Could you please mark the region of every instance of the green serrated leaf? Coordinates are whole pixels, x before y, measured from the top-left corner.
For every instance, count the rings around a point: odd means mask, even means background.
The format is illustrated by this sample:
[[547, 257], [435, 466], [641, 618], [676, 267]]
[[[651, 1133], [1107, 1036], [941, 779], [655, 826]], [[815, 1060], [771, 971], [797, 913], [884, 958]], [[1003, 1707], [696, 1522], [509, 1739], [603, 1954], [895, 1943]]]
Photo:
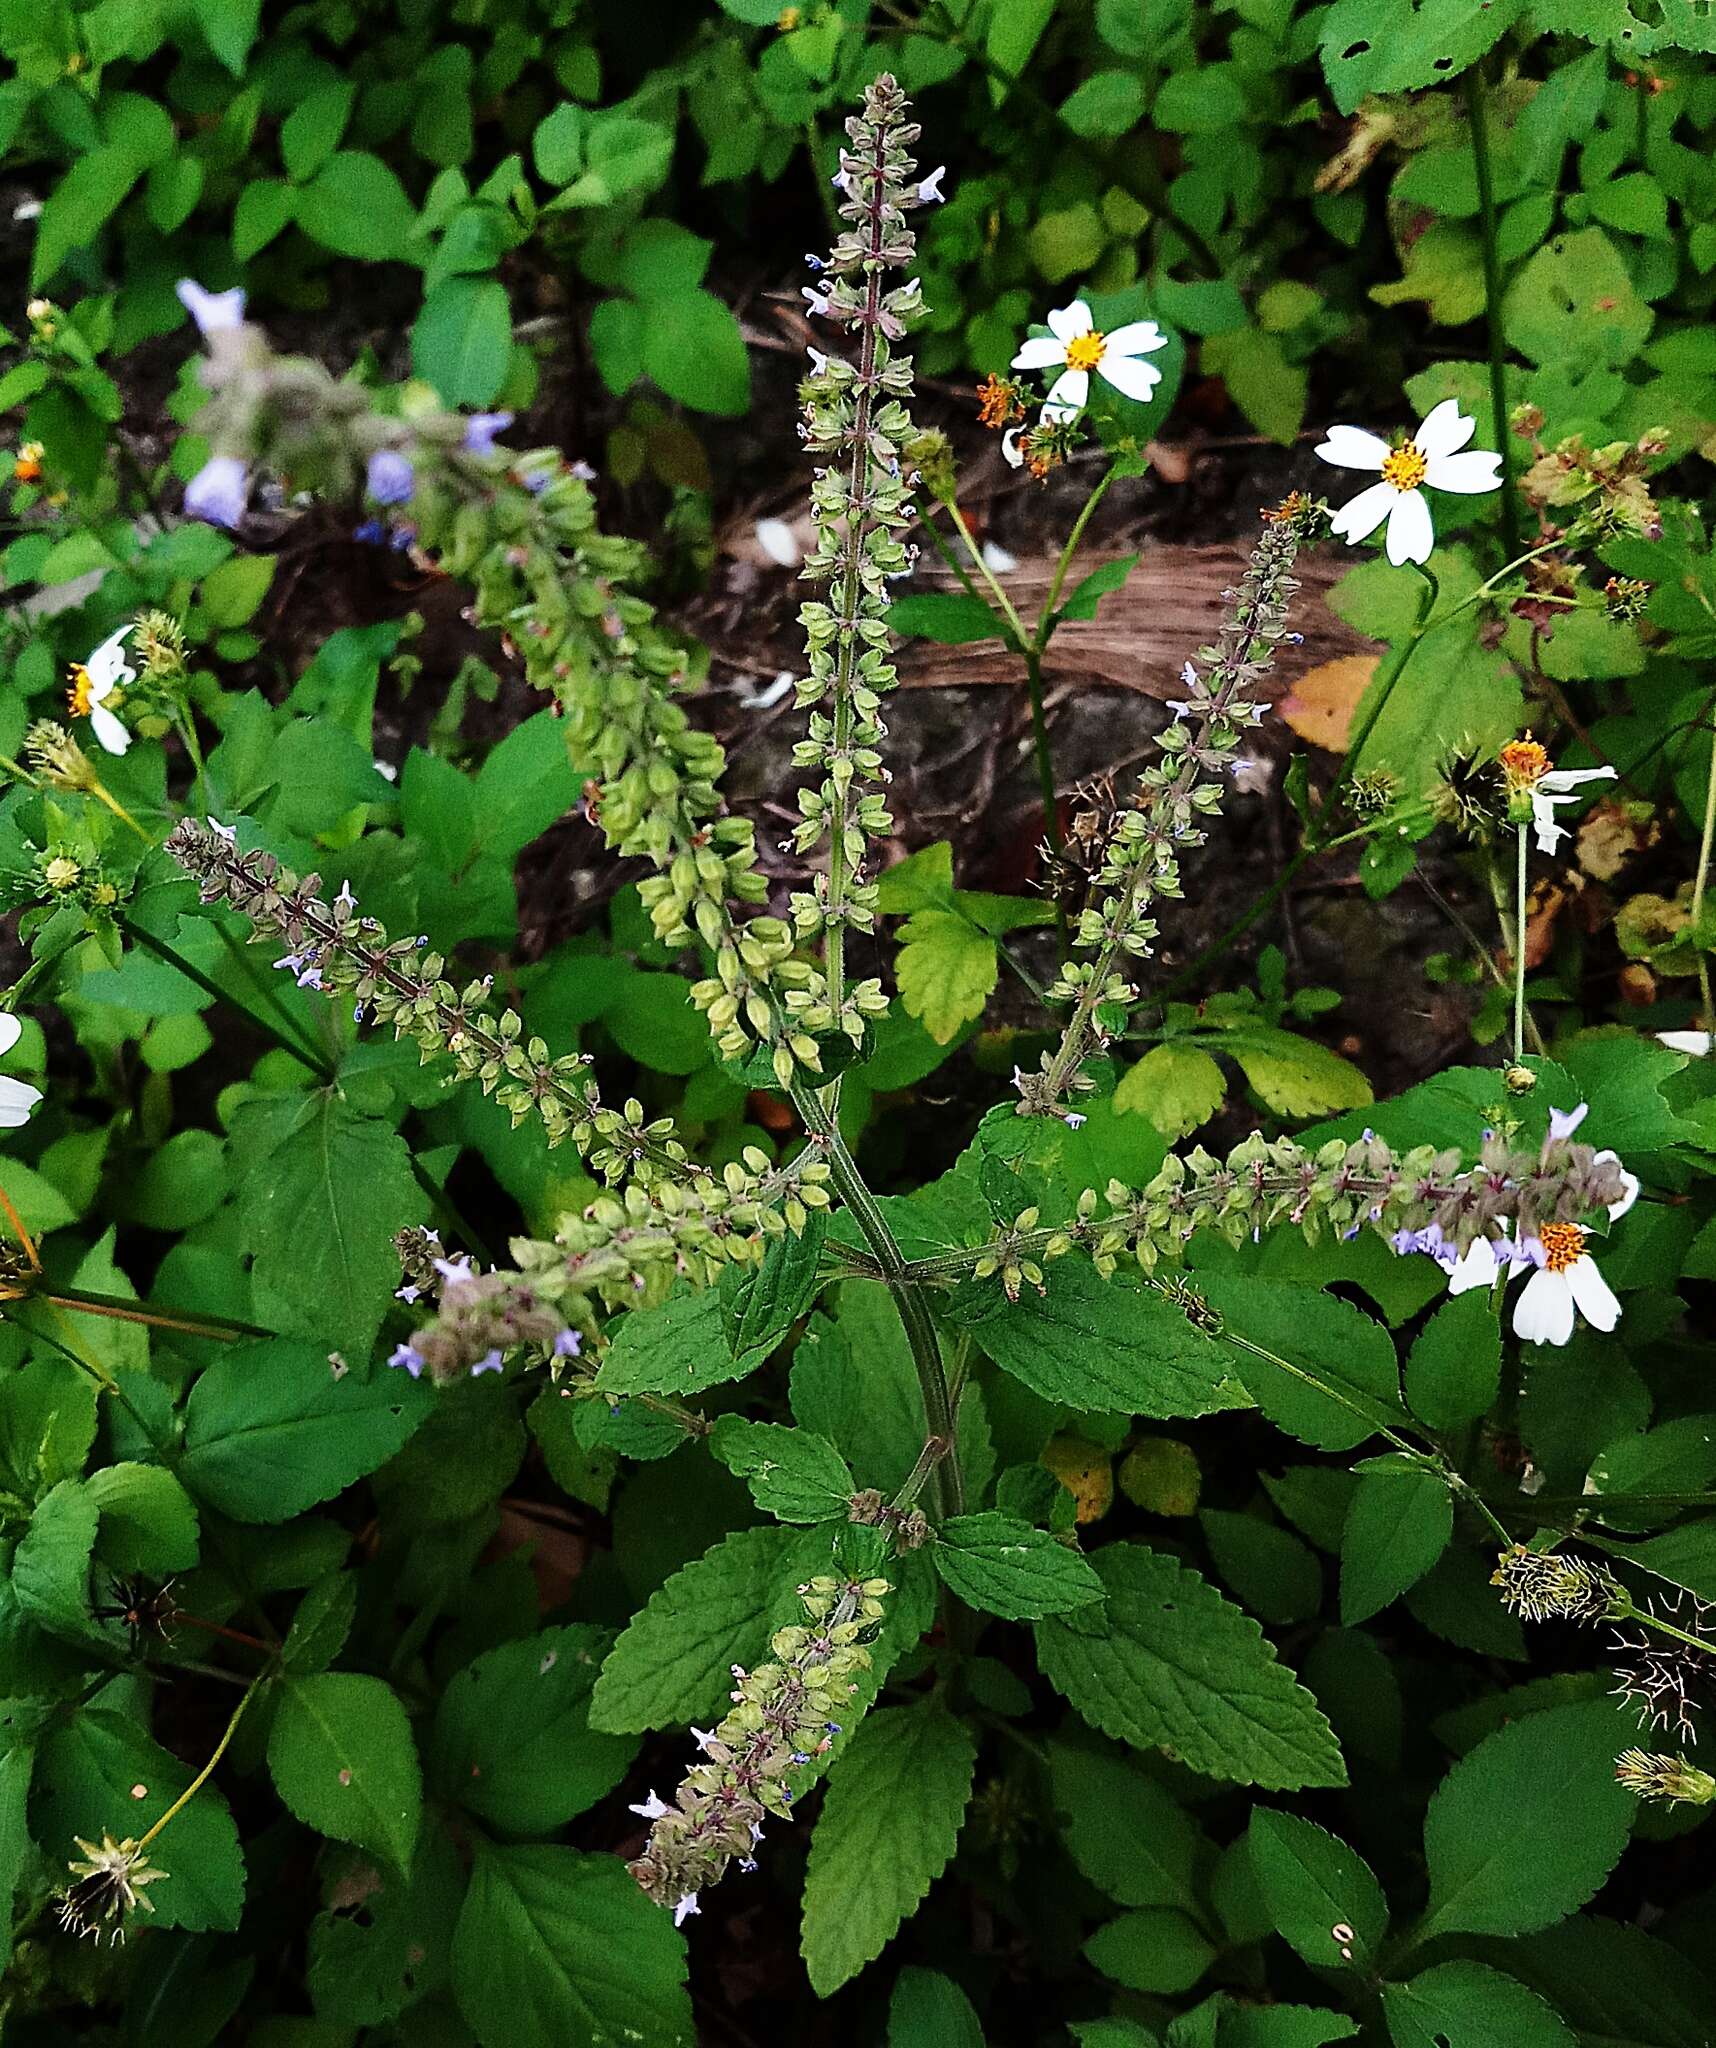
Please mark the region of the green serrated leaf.
[[1384, 2011], [1394, 2048], [1575, 2048], [1576, 2036], [1549, 2004], [1517, 1981], [1478, 1962], [1456, 1961], [1438, 1965], [1406, 1983], [1383, 1986]]
[[1124, 1542], [1099, 1551], [1091, 1561], [1108, 1594], [1106, 1633], [1081, 1616], [1075, 1624], [1051, 1619], [1036, 1625], [1042, 1671], [1091, 1725], [1138, 1748], [1168, 1748], [1191, 1768], [1227, 1781], [1283, 1790], [1347, 1782], [1339, 1748], [1319, 1707], [1276, 1657], [1257, 1624], [1176, 1559]]
[[1501, 1353], [1499, 1320], [1487, 1294], [1474, 1291], [1447, 1301], [1430, 1319], [1413, 1344], [1405, 1369], [1406, 1398], [1414, 1414], [1436, 1430], [1457, 1428], [1484, 1415], [1495, 1400], [1499, 1385]]
[[589, 1728], [589, 1701], [610, 1636], [594, 1627], [574, 1626], [543, 1631], [491, 1649], [454, 1675], [441, 1699], [427, 1744], [430, 1778], [439, 1791], [491, 1825], [511, 1834], [547, 1834], [565, 1824], [615, 1787], [635, 1754], [634, 1741]]
[[1206, 1050], [1185, 1041], [1169, 1041], [1154, 1047], [1124, 1073], [1116, 1087], [1112, 1101], [1116, 1112], [1144, 1114], [1164, 1138], [1174, 1140], [1203, 1124], [1219, 1109], [1226, 1095], [1226, 1082], [1219, 1066]]
[[396, 1693], [382, 1680], [365, 1674], [325, 1672], [283, 1679], [269, 1737], [268, 1761], [280, 1798], [297, 1818], [324, 1835], [368, 1849], [401, 1870], [409, 1870], [421, 1817], [422, 1793], [421, 1773], [411, 1727]]
[[631, 1312], [618, 1320], [617, 1332], [602, 1361], [595, 1384], [608, 1395], [669, 1394], [682, 1398], [723, 1382], [746, 1377], [760, 1365], [767, 1353], [755, 1349], [736, 1357], [728, 1344], [720, 1294], [714, 1289], [686, 1289], [654, 1307]]
[[1548, 1710], [1500, 1729], [1454, 1766], [1435, 1793], [1426, 1818], [1425, 1847], [1431, 1889], [1419, 1938], [1454, 1933], [1514, 1935], [1547, 1927], [1583, 1905], [1606, 1879], [1626, 1845], [1637, 1802], [1614, 1780], [1614, 1758], [1633, 1736], [1633, 1722], [1606, 1699]]
[[185, 1455], [177, 1469], [194, 1494], [240, 1522], [283, 1522], [380, 1467], [408, 1440], [433, 1406], [432, 1390], [400, 1373], [379, 1372], [365, 1381], [355, 1374], [335, 1375], [325, 1351], [299, 1339], [272, 1339], [227, 1350], [198, 1380], [187, 1403]]
[[1388, 1904], [1369, 1864], [1345, 1843], [1303, 1818], [1259, 1808], [1253, 1812], [1247, 1838], [1251, 1865], [1274, 1927], [1312, 1968], [1319, 1970], [1355, 1969], [1366, 1973], [1389, 1925]]
[[974, 1292], [956, 1306], [956, 1313], [994, 1362], [1042, 1397], [1087, 1412], [1115, 1411], [1160, 1419], [1197, 1416], [1247, 1405], [1232, 1352], [1193, 1326], [1175, 1305], [1128, 1274], [1104, 1280], [1086, 1261], [1069, 1257], [1051, 1262], [1045, 1270], [1043, 1293], [1026, 1288], [1017, 1304], [1008, 1304], [998, 1287]]
[[1032, 1620], [1082, 1607], [1103, 1598], [1102, 1584], [1083, 1555], [1023, 1520], [992, 1510], [950, 1517], [939, 1526], [931, 1557], [940, 1578], [972, 1607], [1008, 1620]]
[[813, 1835], [805, 1881], [801, 1947], [813, 1989], [825, 1998], [879, 1955], [902, 1921], [916, 1909], [953, 1854], [971, 1790], [977, 1749], [971, 1731], [934, 1697], [908, 1706], [873, 1710], [829, 1775], [827, 1795]]
[[749, 1420], [732, 1413], [718, 1418], [709, 1445], [718, 1460], [746, 1480], [757, 1506], [783, 1521], [797, 1523], [845, 1520], [856, 1483], [845, 1460], [828, 1440], [809, 1431]]
[[705, 1720], [725, 1710], [732, 1663], [750, 1664], [763, 1641], [796, 1531], [770, 1526], [733, 1532], [667, 1580], [624, 1630], [604, 1664], [591, 1701], [591, 1726], [613, 1733], [629, 1733]]
[[685, 1987], [685, 1946], [669, 1915], [645, 1898], [617, 1858], [549, 1846], [481, 1847], [452, 1940], [452, 1986], [462, 2015], [484, 2048], [689, 2048], [696, 2035]]
[[1438, 1562], [1452, 1536], [1452, 1502], [1449, 1488], [1438, 1475], [1417, 1465], [1366, 1472], [1360, 1476], [1343, 1530], [1340, 1591], [1342, 1624], [1351, 1627], [1370, 1618], [1414, 1585]]

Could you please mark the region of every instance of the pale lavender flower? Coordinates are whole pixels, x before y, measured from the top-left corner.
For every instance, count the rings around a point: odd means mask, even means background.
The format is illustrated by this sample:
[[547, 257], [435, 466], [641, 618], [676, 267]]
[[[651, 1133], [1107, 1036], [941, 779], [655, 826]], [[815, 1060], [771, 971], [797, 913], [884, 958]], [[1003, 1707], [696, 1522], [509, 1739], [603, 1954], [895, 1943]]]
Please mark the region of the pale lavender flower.
[[236, 527], [243, 518], [248, 498], [248, 476], [246, 464], [236, 456], [218, 455], [210, 458], [186, 487], [184, 506], [187, 515], [227, 528]]
[[401, 1343], [387, 1360], [390, 1367], [405, 1369], [414, 1380], [420, 1376], [426, 1362], [422, 1355], [407, 1343]]
[[557, 1357], [577, 1357], [581, 1355], [582, 1345], [581, 1333], [577, 1329], [568, 1328], [560, 1332], [554, 1340], [553, 1355]]
[[481, 456], [493, 453], [496, 436], [512, 426], [514, 415], [509, 411], [476, 413], [467, 420], [463, 445], [465, 453]]
[[413, 496], [415, 482], [413, 466], [408, 458], [397, 450], [385, 449], [373, 453], [368, 462], [366, 480], [370, 495], [380, 505], [404, 504]]
[[492, 1348], [483, 1358], [471, 1367], [471, 1376], [475, 1377], [487, 1372], [500, 1372], [503, 1368], [502, 1351], [498, 1348]]
[[642, 1802], [628, 1804], [629, 1811], [652, 1822], [667, 1815], [671, 1810], [667, 1803], [661, 1799], [652, 1788]]
[[245, 291], [239, 286], [220, 293], [210, 292], [192, 279], [180, 279], [176, 285], [176, 295], [191, 315], [201, 335], [206, 338], [216, 332], [234, 329], [243, 323], [246, 301]]

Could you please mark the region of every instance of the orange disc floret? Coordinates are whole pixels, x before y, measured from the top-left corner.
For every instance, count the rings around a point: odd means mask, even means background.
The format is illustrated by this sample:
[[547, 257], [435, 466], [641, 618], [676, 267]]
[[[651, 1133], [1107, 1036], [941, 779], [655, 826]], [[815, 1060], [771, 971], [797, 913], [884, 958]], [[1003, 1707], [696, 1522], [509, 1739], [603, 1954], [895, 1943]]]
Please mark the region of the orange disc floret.
[[1565, 1273], [1585, 1255], [1587, 1235], [1583, 1226], [1571, 1223], [1555, 1222], [1542, 1225], [1537, 1234], [1543, 1248], [1545, 1268], [1552, 1273]]
[[1534, 786], [1550, 768], [1548, 752], [1528, 734], [1519, 739], [1510, 742], [1501, 749], [1499, 757], [1500, 764], [1510, 784], [1517, 786]]

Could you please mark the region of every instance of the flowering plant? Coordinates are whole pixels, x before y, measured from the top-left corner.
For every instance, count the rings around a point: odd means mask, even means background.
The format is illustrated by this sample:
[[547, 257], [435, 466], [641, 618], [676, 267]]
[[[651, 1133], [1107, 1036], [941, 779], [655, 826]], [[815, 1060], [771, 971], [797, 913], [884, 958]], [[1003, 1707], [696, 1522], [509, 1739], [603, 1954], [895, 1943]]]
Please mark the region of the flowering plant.
[[[727, 1962], [796, 1907], [801, 1965], [766, 2024], [796, 2038], [814, 1997], [864, 2039], [885, 1993], [891, 2043], [1026, 2038], [1004, 1970], [1035, 1968], [1080, 2048], [1277, 2048], [1338, 2039], [1556, 2044], [1629, 2026], [1698, 2039], [1698, 1964], [1618, 1912], [1716, 1791], [1693, 1752], [1716, 1643], [1697, 1287], [1709, 1276], [1709, 1035], [1563, 1026], [1530, 961], [1533, 881], [1614, 764], [1558, 769], [1518, 716], [1425, 764], [1402, 738], [1449, 671], [1517, 631], [1534, 685], [1544, 637], [1636, 625], [1637, 592], [1592, 596], [1592, 559], [1641, 584], [1669, 522], [1652, 491], [1657, 438], [1539, 455], [1537, 541], [1436, 542], [1427, 490], [1519, 517], [1506, 462], [1451, 393], [1403, 441], [1333, 426], [1316, 454], [1381, 478], [1334, 513], [1307, 483], [1249, 530], [1213, 632], [1177, 657], [1132, 785], [1063, 810], [1046, 680], [1057, 637], [1127, 581], [1106, 564], [1066, 591], [1097, 512], [1147, 470], [1186, 345], [1144, 285], [1057, 306], [983, 391], [982, 416], [1041, 479], [1080, 494], [1033, 623], [977, 537], [949, 442], [915, 420], [916, 225], [947, 198], [897, 80], [880, 76], [842, 129], [798, 426], [812, 468], [790, 838], [772, 850], [723, 787], [725, 753], [689, 702], [704, 659], [648, 598], [645, 551], [602, 530], [588, 472], [415, 384], [390, 392], [275, 348], [240, 290], [178, 289], [204, 340], [182, 523], [128, 535], [122, 618], [102, 582], [63, 721], [29, 724], [0, 815], [5, 873], [29, 956], [0, 1019], [0, 1061], [41, 1076], [53, 1031], [84, 1048], [89, 1075], [1, 1079], [4, 1365], [0, 1481], [9, 1682], [0, 1803], [19, 1945], [6, 1996], [39, 2032], [76, 2001], [156, 2040], [162, 1984], [193, 1984], [187, 2029], [396, 2040], [688, 2044]], [[1350, 573], [1388, 631], [1320, 791], [1302, 755], [1286, 781], [1300, 844], [1230, 936], [1242, 938], [1310, 864], [1359, 846], [1364, 879], [1443, 828], [1487, 887], [1502, 945], [1473, 941], [1512, 1018], [1502, 1058], [1440, 1067], [1389, 1100], [1310, 1028], [1331, 1006], [1271, 950], [1248, 986], [1185, 1002], [1166, 958], [1281, 700], [1318, 548], [1382, 546]], [[946, 847], [891, 862], [895, 630], [914, 619], [994, 639], [1021, 672], [1042, 799], [1042, 899], [958, 888]], [[413, 685], [436, 635], [422, 620], [341, 629], [276, 701], [221, 687], [315, 498], [341, 506], [342, 540], [460, 596], [454, 616], [545, 701], [476, 762], [441, 724], [396, 763], [376, 748], [382, 676]], [[601, 858], [639, 864], [606, 925], [532, 956], [519, 938], [518, 857], [574, 812]], [[1653, 1974], [1642, 2017], [1615, 2018], [1585, 1948]], [[170, 1130], [180, 1076], [208, 1058], [207, 1121]], [[1555, 688], [1536, 706], [1587, 751], [1605, 743]], [[1697, 949], [1716, 798], [1704, 803], [1690, 924]], [[983, 1030], [1004, 958], [1030, 1007]], [[253, 1966], [303, 1939], [303, 1995]], [[925, 546], [960, 588], [904, 593]], [[1204, 1145], [1228, 1089], [1218, 1053], [1251, 1092]], [[963, 1090], [944, 1125], [920, 1082]]]

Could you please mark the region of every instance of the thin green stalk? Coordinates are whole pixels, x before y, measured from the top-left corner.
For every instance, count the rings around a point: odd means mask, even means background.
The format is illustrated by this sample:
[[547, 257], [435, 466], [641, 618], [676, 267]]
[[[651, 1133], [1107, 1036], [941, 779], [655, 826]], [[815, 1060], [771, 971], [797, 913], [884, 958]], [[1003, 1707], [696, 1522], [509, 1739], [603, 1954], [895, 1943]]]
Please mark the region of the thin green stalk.
[[1712, 747], [1709, 761], [1705, 806], [1690, 916], [1695, 948], [1704, 1024], [1707, 1029], [1716, 1030], [1716, 1008], [1713, 1003], [1709, 952], [1702, 938], [1702, 920], [1716, 834], [1716, 716], [1712, 717]]
[[1501, 524], [1504, 543], [1510, 557], [1520, 549], [1518, 513], [1512, 490], [1511, 452], [1505, 379], [1505, 338], [1503, 333], [1501, 274], [1497, 237], [1497, 214], [1481, 65], [1472, 65], [1464, 74], [1463, 87], [1474, 156], [1484, 276], [1488, 368], [1494, 427], [1501, 468]]
[[907, 1261], [818, 1093], [796, 1081], [790, 1093], [815, 1147], [827, 1156], [833, 1182], [876, 1260], [905, 1329], [921, 1391], [929, 1437], [945, 1440], [950, 1448], [935, 1468], [935, 1488], [941, 1516], [963, 1512], [964, 1488], [955, 1433], [955, 1416], [939, 1345], [921, 1286], [909, 1275]]
[[185, 976], [213, 998], [235, 1009], [281, 1049], [326, 1081], [333, 1081], [336, 1069], [325, 1058], [276, 1024], [246, 1008], [167, 942], [128, 918], [120, 917], [116, 921], [125, 935]]
[[259, 1688], [272, 1671], [271, 1663], [253, 1678], [231, 1716], [209, 1759], [182, 1793], [140, 1839], [137, 1845], [139, 1851], [145, 1849], [189, 1803], [208, 1781], [230, 1745], [240, 1721]]
[[1524, 1054], [1528, 865], [1528, 845], [1527, 826], [1521, 822], [1516, 828], [1517, 844], [1515, 886], [1515, 929], [1513, 946], [1514, 960], [1513, 1057], [1516, 1066], [1522, 1063]]

